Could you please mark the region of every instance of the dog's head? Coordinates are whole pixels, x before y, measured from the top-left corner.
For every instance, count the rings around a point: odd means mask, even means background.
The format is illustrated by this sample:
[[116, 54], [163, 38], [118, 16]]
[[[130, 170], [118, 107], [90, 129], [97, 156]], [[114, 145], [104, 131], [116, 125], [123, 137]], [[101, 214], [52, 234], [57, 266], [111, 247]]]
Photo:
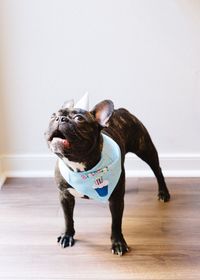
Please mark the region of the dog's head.
[[82, 109], [78, 108], [74, 108], [73, 101], [66, 102], [60, 110], [52, 115], [47, 132], [45, 133], [48, 144], [51, 150], [60, 157], [63, 158], [64, 157], [71, 161], [79, 162], [83, 162], [95, 149], [99, 145], [101, 129], [105, 126], [107, 126], [108, 121], [113, 112], [114, 108], [113, 102], [109, 100], [104, 100], [96, 105], [93, 110], [89, 111]]

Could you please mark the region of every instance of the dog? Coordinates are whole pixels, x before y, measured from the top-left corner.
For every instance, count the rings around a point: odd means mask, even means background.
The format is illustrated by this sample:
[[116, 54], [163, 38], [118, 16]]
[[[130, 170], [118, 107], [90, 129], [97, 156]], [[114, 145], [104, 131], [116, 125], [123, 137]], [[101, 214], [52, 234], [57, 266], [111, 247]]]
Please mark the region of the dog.
[[158, 153], [145, 126], [132, 114], [124, 108], [114, 109], [114, 103], [110, 100], [104, 100], [96, 105], [91, 111], [84, 109], [79, 106], [75, 106], [72, 99], [64, 104], [60, 110], [52, 115], [48, 128], [45, 134], [48, 145], [52, 152], [58, 156], [58, 159], [55, 170], [55, 179], [59, 189], [60, 202], [63, 208], [65, 223], [65, 232], [59, 236], [57, 241], [63, 248], [75, 245], [74, 237], [75, 233], [73, 215], [76, 195], [83, 198], [90, 198], [98, 200], [102, 202], [108, 201], [112, 219], [111, 233], [112, 253], [121, 256], [126, 253], [129, 249], [122, 232], [122, 219], [124, 207], [125, 181], [125, 175], [124, 162], [126, 153], [130, 152], [134, 153], [149, 165], [156, 177], [158, 184], [158, 199], [168, 203], [170, 196], [159, 162]]

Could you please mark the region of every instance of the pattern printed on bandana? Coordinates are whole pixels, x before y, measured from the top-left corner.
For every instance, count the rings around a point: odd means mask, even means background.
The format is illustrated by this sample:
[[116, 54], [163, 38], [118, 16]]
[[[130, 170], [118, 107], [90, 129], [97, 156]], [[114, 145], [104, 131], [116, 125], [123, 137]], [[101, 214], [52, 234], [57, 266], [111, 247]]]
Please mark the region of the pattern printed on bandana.
[[108, 192], [109, 181], [108, 180], [104, 180], [102, 176], [98, 178], [95, 181], [95, 185], [93, 185], [93, 187], [98, 194], [98, 195], [102, 197], [107, 196]]
[[101, 169], [96, 170], [98, 171], [93, 171], [93, 172], [86, 174], [82, 174], [81, 176], [83, 180], [84, 178], [84, 180], [90, 177], [93, 177], [97, 174], [104, 173], [104, 175], [107, 171], [108, 173], [108, 167], [105, 167]]
[[[108, 192], [109, 181], [103, 179], [103, 176], [99, 176], [101, 177], [96, 178], [94, 182], [93, 188], [94, 188], [98, 195], [102, 197], [107, 196]], [[109, 171], [108, 167], [104, 167], [104, 168], [97, 170], [87, 174], [86, 176], [85, 174], [81, 175], [81, 176], [83, 180], [87, 180], [86, 179], [91, 177], [91, 178], [98, 174], [99, 175], [101, 173], [105, 174], [106, 173]]]

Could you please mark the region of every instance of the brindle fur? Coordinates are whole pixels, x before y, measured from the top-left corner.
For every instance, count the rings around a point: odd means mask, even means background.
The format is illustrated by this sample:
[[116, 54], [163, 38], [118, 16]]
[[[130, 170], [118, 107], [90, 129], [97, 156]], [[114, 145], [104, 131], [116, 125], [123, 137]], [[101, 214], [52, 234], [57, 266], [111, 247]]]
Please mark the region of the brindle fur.
[[[111, 237], [112, 245], [112, 252], [116, 254], [121, 255], [128, 251], [128, 247], [122, 233], [122, 219], [124, 207], [125, 181], [124, 161], [126, 153], [130, 152], [134, 153], [151, 167], [157, 179], [158, 185], [158, 198], [165, 202], [169, 201], [170, 197], [159, 163], [158, 154], [148, 132], [142, 123], [134, 116], [124, 108], [113, 110], [110, 118], [104, 127], [97, 122], [97, 112], [100, 107], [100, 111], [107, 102], [113, 103], [107, 100], [96, 105], [93, 111], [89, 113], [82, 110], [75, 110], [74, 113], [78, 113], [86, 116], [87, 124], [84, 129], [80, 126], [80, 134], [88, 134], [92, 133], [94, 142], [96, 143], [88, 155], [81, 153], [81, 146], [79, 152], [73, 159], [73, 155], [67, 156], [78, 162], [84, 162], [87, 170], [95, 165], [100, 160], [102, 145], [102, 141], [101, 132], [106, 134], [115, 140], [118, 144], [121, 150], [122, 160], [122, 172], [118, 183], [109, 200], [109, 205], [112, 217]], [[55, 174], [56, 182], [60, 191], [60, 201], [64, 212], [65, 224], [65, 232], [57, 238], [62, 247], [73, 246], [74, 242], [74, 236], [75, 232], [74, 227], [73, 212], [75, 204], [75, 198], [67, 190], [72, 187], [63, 179], [57, 166], [56, 165]], [[48, 141], [56, 129], [58, 130], [58, 124], [55, 119], [50, 125], [47, 135]], [[58, 112], [57, 116], [67, 116], [71, 110], [67, 109], [63, 109]], [[73, 136], [74, 125], [67, 137]], [[60, 130], [65, 131], [60, 123]], [[96, 117], [96, 119], [92, 121], [92, 117]]]

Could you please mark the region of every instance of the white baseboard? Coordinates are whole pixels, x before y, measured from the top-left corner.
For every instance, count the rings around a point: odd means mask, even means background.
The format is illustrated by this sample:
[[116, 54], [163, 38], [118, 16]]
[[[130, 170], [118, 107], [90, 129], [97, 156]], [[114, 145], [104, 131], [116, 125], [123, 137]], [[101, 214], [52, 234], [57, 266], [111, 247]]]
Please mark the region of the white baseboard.
[[56, 161], [56, 156], [47, 154], [21, 154], [19, 155], [4, 155], [0, 158], [2, 158], [2, 168], [4, 173], [6, 177], [52, 177], [54, 173], [54, 168]]
[[4, 174], [0, 174], [0, 191], [6, 179], [6, 176]]
[[1, 188], [3, 185], [6, 179], [6, 177], [3, 171], [2, 164], [2, 159], [0, 156], [0, 191], [1, 189]]
[[[159, 155], [160, 165], [163, 171], [164, 176], [167, 177], [200, 177], [200, 154], [161, 154]], [[140, 159], [134, 155], [132, 154], [128, 154], [126, 158], [126, 176], [129, 177], [151, 177], [155, 175], [153, 173], [149, 166]]]
[[[54, 168], [56, 160], [56, 156], [48, 154], [26, 154], [22, 155], [2, 155], [0, 159], [0, 186], [4, 181], [6, 177], [52, 177], [54, 174]], [[159, 156], [160, 162], [163, 172], [166, 177], [200, 177], [200, 154], [170, 154], [162, 155]], [[128, 154], [126, 157], [125, 167], [126, 169], [126, 177], [153, 177], [154, 175], [149, 166], [136, 156], [132, 154]]]

